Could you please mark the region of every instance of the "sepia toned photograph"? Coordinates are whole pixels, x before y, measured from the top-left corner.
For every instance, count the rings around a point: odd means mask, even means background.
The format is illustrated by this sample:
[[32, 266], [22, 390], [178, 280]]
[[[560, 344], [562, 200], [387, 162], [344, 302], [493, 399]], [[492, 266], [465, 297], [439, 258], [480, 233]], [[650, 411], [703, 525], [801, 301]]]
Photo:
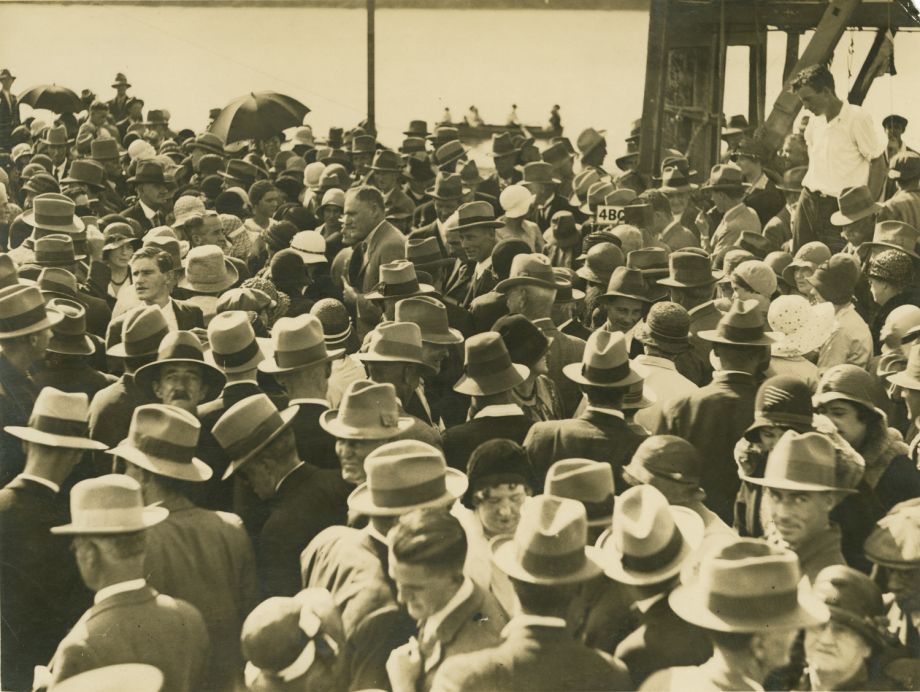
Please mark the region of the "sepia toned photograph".
[[765, 690], [920, 690], [920, 3], [913, 0], [0, 0], [0, 691], [11, 692], [545, 692]]

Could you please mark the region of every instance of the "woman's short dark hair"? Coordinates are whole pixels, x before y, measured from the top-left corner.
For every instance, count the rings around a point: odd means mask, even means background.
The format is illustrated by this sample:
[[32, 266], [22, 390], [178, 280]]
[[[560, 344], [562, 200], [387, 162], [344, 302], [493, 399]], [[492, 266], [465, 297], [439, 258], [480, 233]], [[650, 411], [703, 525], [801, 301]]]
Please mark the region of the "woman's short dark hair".
[[252, 184], [248, 191], [249, 200], [251, 205], [256, 205], [268, 194], [279, 189], [271, 182], [263, 179]]

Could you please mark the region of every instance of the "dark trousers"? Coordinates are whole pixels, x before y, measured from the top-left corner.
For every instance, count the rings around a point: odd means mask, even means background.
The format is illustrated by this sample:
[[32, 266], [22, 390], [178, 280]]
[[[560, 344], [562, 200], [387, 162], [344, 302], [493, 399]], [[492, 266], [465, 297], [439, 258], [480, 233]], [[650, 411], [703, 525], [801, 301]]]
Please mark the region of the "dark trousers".
[[846, 243], [840, 233], [841, 228], [831, 224], [830, 219], [831, 215], [839, 209], [837, 199], [833, 197], [823, 195], [803, 188], [800, 197], [792, 228], [793, 234], [793, 254], [805, 243], [819, 241], [827, 245], [833, 254], [842, 250]]

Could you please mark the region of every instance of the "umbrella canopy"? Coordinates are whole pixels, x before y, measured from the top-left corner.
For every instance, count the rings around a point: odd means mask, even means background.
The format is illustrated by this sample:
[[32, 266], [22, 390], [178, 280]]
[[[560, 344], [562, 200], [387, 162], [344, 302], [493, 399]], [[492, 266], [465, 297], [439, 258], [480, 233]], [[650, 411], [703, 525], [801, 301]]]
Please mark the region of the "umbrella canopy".
[[223, 108], [208, 130], [228, 143], [249, 139], [266, 139], [277, 134], [287, 128], [301, 125], [305, 115], [310, 112], [309, 108], [291, 97], [274, 92], [257, 92], [238, 98]]
[[33, 87], [21, 93], [18, 98], [20, 103], [24, 103], [36, 109], [46, 109], [58, 114], [77, 113], [86, 109], [87, 107], [75, 92], [65, 87], [54, 84], [47, 84]]

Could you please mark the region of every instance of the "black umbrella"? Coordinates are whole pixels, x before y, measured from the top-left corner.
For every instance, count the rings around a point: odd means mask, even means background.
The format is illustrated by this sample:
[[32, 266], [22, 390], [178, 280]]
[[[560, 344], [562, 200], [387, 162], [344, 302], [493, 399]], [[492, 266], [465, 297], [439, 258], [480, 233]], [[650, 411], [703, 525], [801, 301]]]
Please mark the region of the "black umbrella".
[[24, 103], [36, 109], [46, 109], [58, 114], [76, 113], [86, 110], [86, 106], [75, 92], [65, 87], [54, 84], [46, 84], [33, 87], [21, 93], [18, 98], [20, 103]]
[[208, 130], [228, 143], [250, 139], [266, 139], [277, 134], [287, 128], [301, 125], [305, 115], [310, 112], [309, 108], [291, 97], [274, 92], [257, 92], [238, 98], [223, 108]]

